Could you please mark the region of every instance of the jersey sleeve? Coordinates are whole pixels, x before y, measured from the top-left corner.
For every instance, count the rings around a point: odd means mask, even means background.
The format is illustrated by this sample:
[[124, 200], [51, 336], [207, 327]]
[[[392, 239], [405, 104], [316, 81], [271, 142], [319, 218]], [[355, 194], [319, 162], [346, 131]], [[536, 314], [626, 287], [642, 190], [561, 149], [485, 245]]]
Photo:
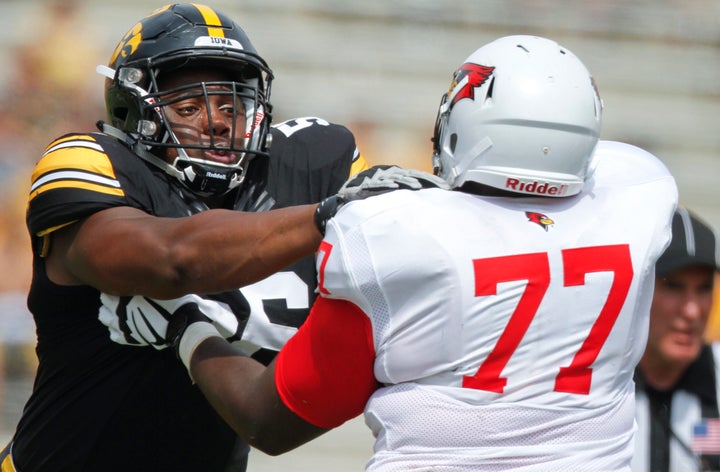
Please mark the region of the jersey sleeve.
[[110, 159], [104, 148], [93, 135], [68, 135], [55, 141], [50, 144], [35, 167], [32, 175], [28, 206], [28, 225], [31, 233], [40, 236], [102, 209], [125, 204], [125, 192], [120, 183]]
[[162, 170], [151, 165], [135, 154], [121, 141], [102, 133], [70, 134], [53, 141], [41, 157], [32, 173], [27, 214], [27, 225], [32, 235], [41, 237], [53, 231], [104, 209], [120, 206], [129, 206], [157, 216], [172, 217], [186, 216], [191, 213], [191, 208], [181, 195], [176, 181]]
[[344, 126], [332, 123], [317, 117], [303, 117], [293, 119], [274, 125], [271, 132], [269, 186], [273, 191], [278, 207], [308, 203], [316, 203], [328, 196], [335, 194], [346, 180], [352, 175], [368, 167], [366, 160], [359, 152], [353, 133]]
[[350, 171], [349, 176], [351, 177], [369, 168], [369, 164], [365, 158], [360, 152], [359, 148], [356, 147], [354, 152]]
[[287, 407], [304, 420], [321, 428], [334, 428], [361, 414], [367, 401], [378, 386], [373, 373], [374, 353], [371, 323], [365, 314], [355, 304], [345, 301], [319, 297], [315, 303], [307, 320], [282, 349], [276, 359], [275, 381], [279, 396]]

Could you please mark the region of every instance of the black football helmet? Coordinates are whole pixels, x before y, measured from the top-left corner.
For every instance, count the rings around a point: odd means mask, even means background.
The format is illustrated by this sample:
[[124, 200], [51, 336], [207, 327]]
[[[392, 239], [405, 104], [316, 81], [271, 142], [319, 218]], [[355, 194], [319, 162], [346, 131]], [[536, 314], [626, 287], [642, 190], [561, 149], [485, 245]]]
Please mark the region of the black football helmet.
[[[157, 9], [130, 29], [121, 40], [114, 51], [107, 67], [99, 66], [97, 71], [106, 77], [105, 98], [110, 126], [103, 126], [104, 131], [124, 137], [137, 154], [178, 179], [193, 192], [203, 197], [221, 195], [238, 186], [243, 182], [248, 164], [255, 155], [267, 154], [268, 138], [272, 107], [269, 98], [273, 75], [267, 64], [258, 54], [241, 27], [224, 14], [207, 6], [196, 4], [171, 4]], [[181, 145], [169, 125], [165, 115], [163, 97], [181, 90], [193, 90], [200, 96], [217, 93], [232, 94], [243, 107], [235, 107], [230, 143], [219, 145], [212, 135], [207, 145]], [[221, 70], [231, 78], [232, 82], [212, 82], [213, 86], [222, 85], [222, 92], [206, 83], [190, 84], [177, 89], [158, 90], [158, 77], [183, 68], [214, 69]], [[236, 163], [224, 164], [191, 156], [182, 148], [232, 152], [240, 156]], [[178, 156], [171, 164], [161, 158], [168, 148], [176, 148]], [[244, 111], [245, 129], [236, 129], [237, 113]], [[235, 143], [235, 136], [244, 136], [240, 148]]]

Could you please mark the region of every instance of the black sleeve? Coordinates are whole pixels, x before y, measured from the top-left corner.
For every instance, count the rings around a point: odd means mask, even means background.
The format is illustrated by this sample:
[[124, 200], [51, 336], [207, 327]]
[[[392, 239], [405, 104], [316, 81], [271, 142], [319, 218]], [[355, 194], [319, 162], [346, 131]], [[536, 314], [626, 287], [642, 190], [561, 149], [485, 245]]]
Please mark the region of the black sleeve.
[[318, 202], [324, 198], [337, 192], [350, 175], [353, 164], [359, 157], [354, 135], [344, 126], [327, 122], [319, 118], [297, 118], [275, 125], [272, 129], [272, 144], [270, 149], [268, 186], [276, 201], [277, 207]]

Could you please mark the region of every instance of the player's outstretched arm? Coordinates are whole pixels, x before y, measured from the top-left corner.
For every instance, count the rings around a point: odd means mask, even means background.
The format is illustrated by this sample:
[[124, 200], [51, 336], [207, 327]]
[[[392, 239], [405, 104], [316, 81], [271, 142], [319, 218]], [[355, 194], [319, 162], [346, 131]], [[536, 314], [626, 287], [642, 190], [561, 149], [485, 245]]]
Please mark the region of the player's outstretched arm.
[[245, 213], [228, 210], [212, 210], [184, 218], [158, 218], [131, 207], [119, 207], [101, 211], [81, 221], [53, 233], [48, 263], [48, 274], [55, 283], [91, 285], [106, 293], [127, 295], [141, 294], [157, 298], [174, 298], [189, 293], [209, 293], [233, 289], [255, 282], [314, 252], [322, 238], [313, 221], [313, 215], [316, 205], [305, 205], [258, 213]]
[[319, 207], [332, 210], [317, 214], [317, 205], [304, 205], [256, 213], [217, 209], [182, 218], [160, 218], [131, 207], [116, 207], [101, 211], [51, 233], [50, 251], [47, 260], [48, 274], [54, 282], [65, 285], [88, 284], [110, 295], [141, 295], [162, 299], [176, 298], [189, 293], [211, 293], [235, 289], [258, 281], [302, 258], [313, 254], [320, 242], [325, 223], [342, 204], [399, 189], [417, 190], [432, 187], [442, 187], [444, 182], [431, 175], [394, 166], [376, 166], [349, 179], [336, 197], [329, 197], [335, 205]]

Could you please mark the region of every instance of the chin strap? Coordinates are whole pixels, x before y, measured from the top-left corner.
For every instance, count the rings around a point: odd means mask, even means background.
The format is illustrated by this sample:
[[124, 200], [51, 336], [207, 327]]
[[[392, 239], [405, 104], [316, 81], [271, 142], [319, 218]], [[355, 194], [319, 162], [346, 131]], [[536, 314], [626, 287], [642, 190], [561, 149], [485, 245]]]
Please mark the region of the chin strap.
[[[241, 185], [245, 178], [245, 169], [238, 168], [238, 175], [234, 178], [227, 181], [227, 185], [222, 192], [211, 192], [204, 194], [203, 188], [193, 188], [202, 185], [206, 178], [204, 175], [198, 175], [196, 168], [191, 164], [181, 170], [174, 165], [167, 162], [148, 151], [146, 146], [130, 135], [119, 129], [102, 121], [98, 121], [97, 126], [102, 132], [117, 139], [125, 144], [138, 156], [176, 179], [184, 185], [192, 192], [201, 196], [210, 196], [221, 195]], [[192, 161], [187, 156], [183, 148], [178, 148], [178, 153], [184, 155], [186, 161]], [[193, 184], [198, 177], [202, 180], [199, 184]]]
[[161, 169], [171, 176], [176, 178], [183, 183], [188, 178], [184, 173], [160, 158], [151, 153], [139, 142], [123, 131], [108, 124], [100, 120], [97, 124], [98, 128], [104, 133], [115, 138], [129, 146], [134, 153], [151, 164]]

